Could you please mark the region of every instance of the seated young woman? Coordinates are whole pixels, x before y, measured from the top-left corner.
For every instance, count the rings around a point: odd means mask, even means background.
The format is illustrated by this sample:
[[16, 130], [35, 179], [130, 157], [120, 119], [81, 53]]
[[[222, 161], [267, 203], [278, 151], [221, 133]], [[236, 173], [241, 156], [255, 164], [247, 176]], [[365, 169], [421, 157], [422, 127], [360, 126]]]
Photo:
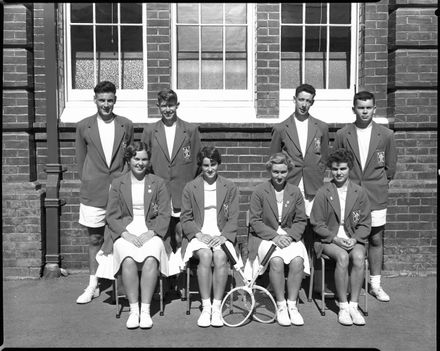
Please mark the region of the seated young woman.
[[[164, 182], [161, 178], [150, 173], [150, 162], [151, 154], [146, 144], [142, 142], [135, 142], [126, 148], [124, 158], [128, 164], [130, 171], [113, 181], [110, 190], [106, 216], [107, 226], [102, 250], [105, 254], [113, 252], [113, 275], [122, 274], [122, 280], [130, 307], [130, 311], [126, 326], [130, 329], [139, 327], [144, 328], [151, 328], [153, 324], [150, 314], [150, 304], [156, 285], [158, 274], [168, 275], [168, 258], [163, 239], [166, 235], [171, 215], [170, 198]], [[139, 310], [139, 287], [141, 304]], [[169, 253], [171, 248], [167, 248]]]
[[[334, 275], [336, 292], [339, 305], [338, 321], [343, 325], [365, 325], [365, 320], [358, 309], [358, 302], [361, 289], [364, 279], [366, 244], [369, 236], [371, 224], [370, 204], [365, 190], [349, 180], [349, 173], [353, 165], [353, 154], [348, 150], [341, 148], [331, 152], [326, 165], [330, 168], [332, 178], [331, 182], [323, 185], [318, 191], [314, 201], [310, 217], [311, 224], [318, 237], [314, 244], [316, 254], [318, 258], [324, 253], [336, 262]], [[349, 303], [347, 298], [348, 284], [351, 288]], [[351, 267], [349, 275], [349, 266], [351, 262]]]
[[[286, 182], [287, 173], [294, 167], [290, 157], [283, 153], [274, 153], [266, 164], [266, 168], [271, 176], [269, 180], [257, 186], [250, 199], [250, 224], [252, 229], [248, 239], [249, 255], [248, 259], [249, 265], [255, 269], [262, 260], [272, 244], [275, 243], [277, 247], [269, 261], [269, 279], [274, 291], [277, 307], [277, 321], [281, 326], [304, 325], [304, 320], [300, 313], [296, 302], [304, 274], [310, 274], [310, 269], [308, 256], [305, 246], [301, 240], [307, 223], [304, 200], [300, 190], [297, 186]], [[285, 265], [288, 265], [287, 288], [287, 302], [285, 296]]]
[[[210, 326], [219, 327], [223, 326], [220, 308], [228, 276], [228, 262], [227, 257], [220, 245], [225, 243], [238, 262], [237, 256], [234, 247], [237, 232], [239, 208], [238, 203], [238, 189], [235, 184], [218, 174], [218, 168], [221, 163], [221, 157], [219, 151], [213, 146], [206, 146], [198, 153], [197, 158], [202, 173], [184, 187], [182, 198], [182, 210], [180, 219], [183, 231], [182, 250], [183, 261], [185, 265], [192, 256], [196, 257], [199, 261], [197, 271], [197, 277], [202, 303], [202, 311], [197, 323], [201, 328]], [[213, 290], [213, 299], [211, 304], [211, 290]]]

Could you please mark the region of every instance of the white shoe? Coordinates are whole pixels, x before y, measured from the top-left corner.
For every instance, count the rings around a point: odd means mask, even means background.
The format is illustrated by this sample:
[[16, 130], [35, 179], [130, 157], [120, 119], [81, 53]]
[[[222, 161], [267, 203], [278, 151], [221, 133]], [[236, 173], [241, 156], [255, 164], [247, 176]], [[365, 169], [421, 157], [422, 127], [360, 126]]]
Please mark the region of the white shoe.
[[342, 308], [339, 310], [338, 317], [338, 322], [343, 325], [348, 326], [352, 325], [353, 323], [353, 321], [350, 314], [349, 308]]
[[365, 325], [366, 323], [364, 318], [358, 309], [351, 306], [349, 307], [349, 311], [353, 324], [358, 325]]
[[202, 312], [199, 318], [198, 317], [197, 325], [200, 327], [207, 327], [211, 325], [211, 308], [205, 308], [207, 307], [203, 308]]
[[92, 286], [88, 285], [90, 286], [87, 286], [83, 293], [77, 298], [76, 303], [79, 304], [85, 304], [91, 302], [91, 301], [93, 298], [97, 298], [100, 294], [100, 292], [99, 287]]
[[290, 317], [291, 324], [299, 326], [304, 325], [304, 321], [303, 318], [299, 312], [298, 308], [296, 306], [288, 309]]
[[139, 312], [135, 311], [130, 311], [129, 314], [129, 316], [126, 323], [126, 327], [129, 329], [133, 329], [139, 327]]
[[378, 288], [370, 288], [370, 294], [376, 298], [378, 300], [382, 302], [389, 302], [390, 300], [390, 298], [388, 294], [379, 286]]
[[291, 321], [289, 317], [288, 311], [286, 306], [279, 306], [276, 313], [277, 321], [281, 326], [289, 326], [291, 325]]
[[221, 317], [221, 313], [220, 309], [212, 309], [211, 318], [211, 326], [217, 327], [221, 327], [224, 325], [223, 321]]
[[151, 328], [153, 326], [153, 322], [149, 312], [143, 311], [141, 311], [140, 316], [140, 322], [139, 324], [140, 328], [147, 329]]

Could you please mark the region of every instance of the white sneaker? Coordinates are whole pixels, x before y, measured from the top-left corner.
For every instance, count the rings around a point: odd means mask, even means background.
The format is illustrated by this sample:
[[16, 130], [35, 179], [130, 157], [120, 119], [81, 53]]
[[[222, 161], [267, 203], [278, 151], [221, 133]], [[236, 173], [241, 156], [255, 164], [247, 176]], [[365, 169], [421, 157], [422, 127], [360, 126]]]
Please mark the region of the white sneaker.
[[362, 315], [358, 309], [351, 306], [349, 307], [349, 311], [353, 324], [358, 325], [364, 325], [366, 324], [365, 320]]
[[131, 311], [129, 312], [129, 316], [126, 323], [126, 327], [129, 329], [133, 329], [139, 327], [139, 312]]
[[276, 316], [277, 314], [277, 322], [282, 326], [289, 326], [291, 325], [291, 321], [289, 317], [288, 311], [286, 306], [278, 306]]
[[388, 294], [383, 290], [381, 286], [377, 287], [379, 288], [370, 288], [370, 294], [376, 298], [378, 300], [382, 302], [389, 302], [390, 300], [390, 298]]
[[214, 309], [213, 307], [211, 315], [211, 326], [218, 327], [222, 327], [224, 324], [221, 316], [221, 312], [220, 309]]
[[199, 318], [198, 319], [197, 323], [199, 327], [207, 327], [211, 325], [211, 308], [204, 307], [206, 308], [203, 308], [202, 312]]
[[290, 317], [291, 324], [299, 326], [304, 325], [304, 321], [303, 318], [299, 312], [298, 308], [296, 306], [288, 309]]
[[76, 303], [79, 304], [85, 304], [91, 302], [92, 299], [97, 297], [101, 294], [100, 293], [99, 287], [91, 286], [87, 286], [83, 293], [77, 298]]
[[147, 329], [152, 327], [153, 326], [153, 322], [149, 312], [143, 311], [141, 311], [140, 316], [140, 322], [139, 324], [140, 328]]
[[353, 321], [350, 314], [349, 308], [340, 308], [338, 315], [338, 322], [343, 325], [348, 326], [352, 325], [353, 323]]

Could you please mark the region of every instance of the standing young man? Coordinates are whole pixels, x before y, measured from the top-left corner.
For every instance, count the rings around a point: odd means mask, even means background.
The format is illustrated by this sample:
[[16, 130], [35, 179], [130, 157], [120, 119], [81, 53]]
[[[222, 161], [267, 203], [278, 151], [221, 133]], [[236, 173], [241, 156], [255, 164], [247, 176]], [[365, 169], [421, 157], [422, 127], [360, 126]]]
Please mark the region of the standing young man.
[[164, 240], [170, 243], [174, 254], [181, 247], [182, 233], [180, 222], [181, 205], [183, 188], [190, 181], [194, 179], [197, 174], [198, 169], [197, 160], [197, 155], [201, 148], [201, 141], [198, 126], [181, 120], [177, 115], [177, 110], [179, 106], [177, 94], [169, 88], [165, 88], [158, 93], [158, 101], [157, 103], [162, 119], [152, 124], [147, 124], [144, 128], [141, 140], [147, 144], [151, 151], [151, 163], [154, 174], [165, 180], [167, 188], [171, 196], [172, 213], [168, 232]]
[[98, 279], [96, 275], [98, 264], [95, 257], [102, 245], [105, 225], [106, 208], [110, 186], [113, 179], [119, 176], [127, 170], [123, 158], [125, 147], [133, 141], [133, 124], [129, 119], [114, 114], [113, 109], [116, 102], [116, 88], [114, 84], [108, 81], [101, 81], [94, 89], [94, 101], [97, 107], [97, 113], [78, 122], [76, 130], [76, 154], [79, 177], [81, 181], [80, 196], [79, 223], [87, 228], [89, 235], [89, 248], [88, 246], [90, 276], [88, 285], [84, 291], [78, 298], [76, 302], [80, 304], [87, 303], [99, 295]]
[[[270, 155], [279, 152], [283, 152], [290, 156], [295, 167], [288, 173], [287, 182], [291, 183], [299, 187], [304, 198], [306, 214], [309, 218], [314, 198], [318, 190], [324, 183], [324, 179], [326, 167], [326, 161], [328, 156], [329, 136], [327, 124], [313, 117], [309, 114], [309, 110], [313, 104], [316, 93], [315, 88], [308, 84], [301, 84], [296, 89], [295, 95], [293, 98], [295, 105], [295, 111], [289, 118], [273, 127], [270, 148]], [[308, 222], [304, 236], [306, 246], [309, 250], [312, 240], [311, 229], [309, 219]]]
[[381, 288], [381, 274], [383, 255], [383, 237], [386, 220], [389, 181], [393, 179], [396, 170], [397, 156], [393, 131], [374, 122], [373, 118], [376, 110], [375, 97], [371, 92], [363, 91], [355, 94], [353, 101], [353, 111], [356, 117], [355, 122], [337, 131], [335, 142], [335, 148], [344, 148], [351, 151], [355, 156], [354, 166], [350, 173], [350, 178], [357, 184], [361, 185], [367, 192], [371, 206], [371, 215], [372, 221], [368, 255], [370, 271], [370, 293], [380, 301], [386, 302], [390, 300], [389, 295]]

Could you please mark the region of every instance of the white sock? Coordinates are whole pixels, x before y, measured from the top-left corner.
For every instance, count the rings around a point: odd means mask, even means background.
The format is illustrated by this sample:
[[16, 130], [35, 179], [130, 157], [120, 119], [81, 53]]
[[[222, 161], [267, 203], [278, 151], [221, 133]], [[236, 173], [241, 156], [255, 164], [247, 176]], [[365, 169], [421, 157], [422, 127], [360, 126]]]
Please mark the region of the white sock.
[[289, 309], [296, 308], [296, 301], [293, 301], [288, 299], [287, 301], [287, 305]]
[[211, 301], [208, 297], [208, 299], [202, 299], [202, 305], [203, 309], [211, 309]]
[[358, 302], [356, 302], [350, 301], [349, 304], [349, 306], [355, 309], [359, 308], [358, 307]]
[[212, 309], [220, 310], [222, 300], [221, 302], [221, 300], [213, 299], [212, 305]]
[[283, 301], [277, 301], [277, 307], [287, 307], [286, 300], [281, 300]]
[[347, 309], [349, 308], [349, 304], [346, 300], [346, 302], [339, 302], [339, 308], [342, 309]]
[[150, 304], [145, 303], [141, 303], [141, 312], [148, 312], [146, 313], [150, 314]]
[[134, 311], [136, 314], [136, 311], [138, 315], [139, 313], [139, 305], [137, 301], [136, 303], [132, 303], [128, 304], [130, 305], [130, 312]]
[[97, 279], [96, 275], [90, 275], [89, 278], [89, 286], [97, 287], [98, 283], [98, 277]]
[[381, 279], [381, 275], [370, 275], [370, 283], [373, 289], [374, 288], [378, 288], [380, 287]]

